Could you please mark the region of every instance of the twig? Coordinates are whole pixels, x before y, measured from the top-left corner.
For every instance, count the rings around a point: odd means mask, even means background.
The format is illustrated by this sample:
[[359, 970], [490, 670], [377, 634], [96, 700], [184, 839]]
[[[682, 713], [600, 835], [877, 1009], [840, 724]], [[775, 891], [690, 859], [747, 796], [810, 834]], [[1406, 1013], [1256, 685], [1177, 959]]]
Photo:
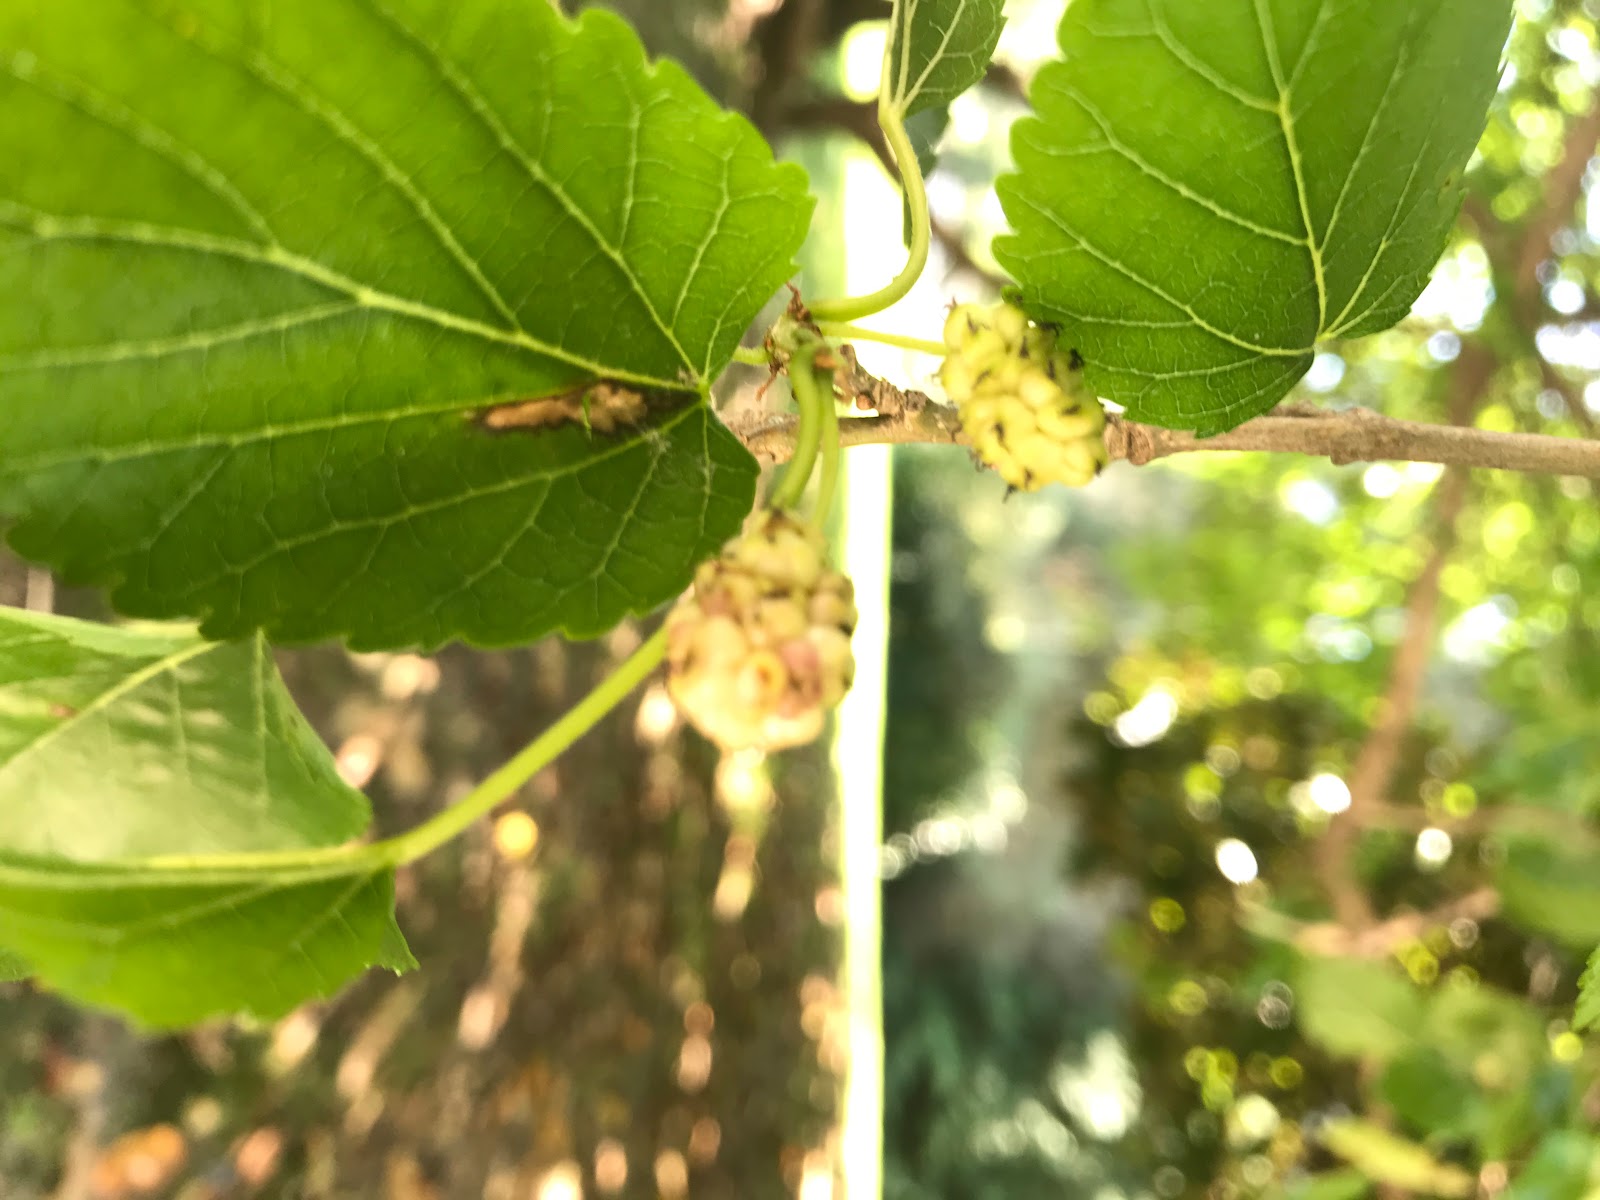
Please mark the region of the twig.
[[1568, 843], [1595, 844], [1597, 831], [1582, 816], [1563, 810], [1527, 805], [1503, 804], [1480, 807], [1460, 816], [1430, 812], [1424, 807], [1399, 805], [1379, 802], [1362, 813], [1360, 822], [1364, 828], [1414, 833], [1432, 827], [1442, 828], [1457, 836], [1474, 837], [1494, 834], [1537, 836]]
[[1012, 282], [1007, 277], [983, 265], [973, 256], [960, 232], [938, 218], [931, 218], [931, 229], [935, 241], [949, 260], [950, 274], [964, 273], [974, 277], [995, 292], [1000, 292]]
[[[1336, 464], [1379, 461], [1416, 461], [1464, 467], [1600, 478], [1600, 442], [1547, 435], [1498, 432], [1400, 420], [1363, 409], [1332, 410], [1285, 408], [1247, 422], [1226, 433], [1208, 438], [1111, 417], [1104, 437], [1111, 459], [1141, 465], [1188, 452], [1261, 451], [1326, 457]], [[955, 410], [928, 402], [914, 422], [876, 416], [842, 421], [844, 445], [962, 442]], [[733, 430], [759, 458], [772, 463], [785, 462], [792, 451], [794, 419], [784, 417]]]
[[876, 103], [869, 101], [857, 101], [840, 95], [824, 95], [795, 103], [786, 108], [777, 123], [785, 131], [805, 130], [822, 131], [836, 130], [850, 134], [868, 145], [891, 173], [898, 173], [877, 120]]
[[[1376, 918], [1370, 900], [1353, 871], [1353, 856], [1371, 812], [1386, 802], [1421, 691], [1436, 631], [1443, 568], [1457, 542], [1457, 522], [1466, 500], [1469, 466], [1594, 477], [1600, 458], [1587, 462], [1592, 441], [1523, 434], [1493, 434], [1467, 427], [1491, 386], [1499, 363], [1494, 352], [1480, 341], [1465, 346], [1452, 375], [1449, 426], [1423, 426], [1381, 419], [1388, 427], [1378, 436], [1361, 440], [1353, 457], [1417, 458], [1451, 465], [1434, 499], [1432, 552], [1407, 594], [1405, 633], [1395, 653], [1376, 721], [1359, 749], [1347, 778], [1351, 800], [1347, 813], [1335, 818], [1314, 849], [1315, 870], [1334, 908], [1339, 936], [1360, 938], [1374, 929]], [[1539, 267], [1550, 252], [1552, 239], [1570, 220], [1600, 134], [1600, 104], [1568, 128], [1561, 160], [1546, 176], [1541, 202], [1515, 246], [1506, 246], [1502, 231], [1486, 211], [1472, 213], [1487, 246], [1509, 264], [1512, 286], [1507, 305], [1512, 319], [1531, 343], [1539, 321]], [[1545, 384], [1558, 386], [1578, 421], [1580, 403], [1540, 355]], [[1349, 445], [1328, 456], [1339, 462]]]
[[1385, 460], [1427, 462], [1457, 466], [1600, 478], [1600, 448], [1586, 440], [1534, 434], [1514, 434], [1415, 422], [1388, 417], [1360, 408], [1307, 416], [1265, 415], [1217, 437], [1201, 439], [1190, 434], [1127, 422], [1115, 422], [1106, 435], [1113, 456], [1139, 465], [1178, 453], [1231, 450], [1285, 452], [1327, 457], [1336, 464]]
[[[909, 407], [899, 416], [882, 415], [840, 420], [840, 438], [842, 446], [914, 444], [965, 444], [955, 412], [947, 406], [933, 404], [922, 397], [923, 405]], [[793, 452], [797, 420], [786, 414], [761, 423], [733, 427], [732, 431], [759, 460], [772, 465], [787, 462]], [[921, 393], [908, 393], [914, 398]]]
[[[1436, 631], [1443, 568], [1457, 542], [1457, 520], [1465, 504], [1468, 480], [1464, 467], [1483, 466], [1524, 471], [1595, 476], [1595, 464], [1584, 465], [1593, 441], [1524, 434], [1493, 434], [1466, 427], [1491, 386], [1498, 364], [1497, 355], [1479, 340], [1464, 347], [1451, 380], [1450, 426], [1416, 426], [1409, 432], [1392, 422], [1386, 437], [1367, 443], [1386, 457], [1412, 457], [1420, 447], [1426, 459], [1451, 465], [1435, 496], [1432, 552], [1407, 594], [1405, 633], [1395, 653], [1377, 718], [1358, 751], [1347, 779], [1352, 801], [1346, 813], [1334, 819], [1314, 850], [1314, 867], [1343, 930], [1358, 937], [1376, 923], [1371, 901], [1353, 870], [1353, 857], [1370, 811], [1386, 802], [1419, 698]], [[1511, 262], [1512, 289], [1507, 305], [1512, 320], [1531, 343], [1539, 321], [1539, 267], [1549, 253], [1554, 235], [1570, 221], [1589, 161], [1600, 138], [1600, 102], [1567, 131], [1562, 159], [1546, 176], [1541, 202], [1516, 245], [1507, 247], [1494, 226], [1481, 226], [1489, 246]], [[1546, 382], [1555, 375], [1539, 356]], [[1502, 439], [1534, 439], [1509, 444]]]
[[[794, 129], [834, 129], [850, 134], [871, 149], [891, 178], [899, 179], [898, 169], [878, 121], [876, 103], [869, 101], [863, 102], [837, 96], [828, 96], [809, 100], [791, 107], [782, 118], [782, 127]], [[931, 232], [949, 261], [951, 273], [967, 273], [997, 292], [1009, 285], [1010, 280], [982, 264], [972, 255], [959, 231], [937, 218], [931, 218]]]
[[1501, 904], [1499, 893], [1490, 886], [1474, 891], [1426, 912], [1411, 911], [1399, 913], [1361, 930], [1353, 930], [1338, 922], [1302, 922], [1262, 907], [1246, 911], [1245, 921], [1258, 934], [1291, 943], [1305, 953], [1331, 957], [1386, 958], [1407, 943], [1420, 939], [1428, 930], [1464, 919], [1482, 922], [1497, 915]]
[[[1543, 356], [1535, 339], [1545, 315], [1541, 299], [1539, 268], [1552, 252], [1552, 239], [1572, 221], [1574, 207], [1582, 197], [1587, 168], [1600, 142], [1600, 98], [1568, 127], [1560, 160], [1545, 175], [1539, 204], [1514, 242], [1487, 206], [1471, 197], [1464, 208], [1498, 273], [1511, 279], [1505, 307], [1528, 352], [1538, 364], [1543, 385], [1561, 395], [1571, 418], [1592, 438], [1597, 425], [1585, 404], [1580, 390]], [[1587, 319], [1581, 312], [1571, 319]]]
[[1370, 809], [1384, 803], [1402, 755], [1405, 735], [1410, 730], [1436, 633], [1442, 571], [1456, 544], [1456, 523], [1466, 495], [1466, 474], [1457, 468], [1445, 477], [1435, 502], [1435, 532], [1432, 552], [1407, 594], [1405, 633], [1395, 652], [1376, 720], [1358, 751], [1347, 780], [1352, 802], [1344, 815], [1335, 818], [1315, 849], [1318, 872], [1341, 926], [1356, 935], [1374, 922], [1373, 910], [1363, 887], [1352, 871], [1351, 860]]
[[754, 74], [750, 99], [750, 116], [759, 128], [770, 134], [780, 122], [787, 98], [797, 81], [803, 80], [812, 54], [824, 42], [825, 6], [820, 0], [787, 0], [756, 24], [751, 40], [755, 51]]
[[108, 1091], [116, 1049], [125, 1048], [126, 1039], [119, 1037], [115, 1026], [108, 1018], [92, 1017], [79, 1030], [82, 1053], [69, 1079], [69, 1087], [76, 1111], [73, 1131], [65, 1151], [63, 1167], [53, 1200], [88, 1200], [98, 1192], [94, 1185], [95, 1166], [104, 1147], [108, 1117]]

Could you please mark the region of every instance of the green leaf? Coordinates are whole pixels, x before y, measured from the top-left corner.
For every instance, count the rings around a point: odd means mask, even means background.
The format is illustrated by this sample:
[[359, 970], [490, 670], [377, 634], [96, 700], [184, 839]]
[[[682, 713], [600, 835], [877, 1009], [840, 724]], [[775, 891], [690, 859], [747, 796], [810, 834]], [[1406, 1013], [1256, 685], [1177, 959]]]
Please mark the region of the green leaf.
[[181, 1026], [218, 1013], [245, 1012], [272, 1018], [313, 996], [324, 996], [370, 965], [402, 969], [413, 964], [393, 919], [393, 872], [374, 852], [344, 845], [366, 830], [368, 802], [339, 779], [332, 760], [289, 698], [261, 638], [218, 644], [170, 627], [118, 628], [0, 608], [0, 958], [78, 1001], [120, 1009], [148, 1026]]
[[1470, 1077], [1456, 1071], [1437, 1049], [1424, 1046], [1413, 1048], [1395, 1059], [1383, 1074], [1378, 1087], [1379, 1096], [1399, 1118], [1423, 1135], [1450, 1134], [1462, 1129], [1470, 1119], [1475, 1093]]
[[219, 1014], [244, 1013], [270, 1021], [308, 1000], [329, 995], [370, 965], [401, 972], [416, 965], [394, 922], [394, 872], [352, 853], [319, 867], [228, 867], [127, 865], [70, 863], [0, 852], [0, 938], [32, 964], [40, 981], [80, 1002], [118, 1010], [153, 1029], [182, 1027]]
[[210, 643], [185, 630], [116, 628], [0, 607], [0, 849], [93, 862], [172, 855], [296, 849], [337, 844], [362, 834], [371, 819], [368, 801], [341, 781], [325, 748], [312, 732], [281, 683], [269, 652], [259, 638], [233, 643]]
[[1279, 1200], [1362, 1200], [1370, 1191], [1370, 1184], [1365, 1175], [1356, 1170], [1343, 1170], [1309, 1176], [1287, 1186], [1277, 1194]]
[[1600, 1021], [1600, 948], [1595, 948], [1580, 979], [1580, 989], [1574, 1013], [1574, 1028], [1581, 1031], [1595, 1027]]
[[[78, 582], [105, 584], [128, 614], [201, 616], [211, 637], [261, 628], [286, 641], [341, 635], [361, 647], [528, 641], [553, 629], [589, 636], [673, 596], [752, 504], [755, 463], [707, 410], [703, 397], [760, 307], [789, 275], [810, 214], [803, 171], [778, 164], [747, 122], [719, 111], [676, 65], [652, 66], [623, 22], [598, 11], [574, 24], [529, 0], [137, 0], [16, 0], [0, 14], [0, 403], [0, 509], [15, 547]], [[479, 417], [502, 402], [563, 396], [601, 380], [628, 387], [649, 411], [608, 431], [571, 419], [552, 427], [492, 432]]]
[[1139, 420], [1213, 434], [1271, 408], [1307, 370], [1318, 342], [1381, 331], [1405, 315], [1441, 251], [1460, 203], [1462, 170], [1483, 128], [1511, 15], [1509, 0], [1210, 0], [1076, 0], [1059, 29], [1064, 59], [1041, 70], [1030, 94], [1037, 116], [1016, 124], [1012, 144], [1018, 172], [999, 181], [1000, 196], [1015, 233], [996, 240], [995, 255], [1020, 283], [1020, 301], [1037, 319], [1059, 323], [1065, 343], [1084, 355], [1090, 385]]
[[896, 0], [891, 18], [891, 35], [885, 69], [886, 103], [903, 118], [948, 104], [982, 79], [995, 52], [1004, 23], [1003, 0]]
[[31, 973], [26, 963], [20, 957], [9, 951], [0, 948], [0, 983], [11, 982], [26, 979]]
[[[1534, 1074], [1547, 1058], [1546, 1019], [1538, 1008], [1510, 993], [1489, 986], [1448, 983], [1431, 992], [1422, 1039], [1449, 1064], [1459, 1081], [1455, 1095], [1472, 1100], [1462, 1132], [1470, 1132], [1487, 1158], [1500, 1159], [1516, 1153], [1540, 1124], [1536, 1104], [1540, 1088]], [[1428, 1131], [1443, 1133], [1442, 1122]], [[1442, 1094], [1434, 1102], [1448, 1104]]]
[[1330, 1152], [1348, 1162], [1373, 1180], [1402, 1189], [1440, 1197], [1468, 1197], [1475, 1191], [1473, 1177], [1459, 1167], [1439, 1161], [1426, 1148], [1391, 1133], [1379, 1125], [1364, 1120], [1343, 1119], [1325, 1122], [1320, 1128], [1319, 1139]]
[[1294, 983], [1298, 1024], [1308, 1038], [1332, 1055], [1344, 1057], [1370, 1057], [1380, 1060], [1392, 1059], [1412, 1046], [1424, 1022], [1424, 998], [1420, 990], [1393, 972], [1377, 964], [1357, 959], [1309, 958], [1303, 961]]
[[1523, 1091], [1534, 1067], [1544, 1056], [1546, 1045], [1546, 1019], [1539, 1009], [1517, 996], [1490, 986], [1452, 983], [1431, 992], [1424, 1033], [1428, 1043], [1440, 1051], [1461, 1071], [1472, 1073], [1481, 1091]]
[[1572, 949], [1586, 952], [1600, 942], [1600, 880], [1596, 876], [1592, 860], [1563, 854], [1548, 843], [1525, 842], [1512, 845], [1495, 875], [1506, 915], [1516, 923], [1548, 935]]
[[1504, 1195], [1504, 1200], [1565, 1200], [1592, 1195], [1594, 1186], [1600, 1182], [1600, 1144], [1587, 1133], [1572, 1131], [1557, 1131], [1544, 1138]]

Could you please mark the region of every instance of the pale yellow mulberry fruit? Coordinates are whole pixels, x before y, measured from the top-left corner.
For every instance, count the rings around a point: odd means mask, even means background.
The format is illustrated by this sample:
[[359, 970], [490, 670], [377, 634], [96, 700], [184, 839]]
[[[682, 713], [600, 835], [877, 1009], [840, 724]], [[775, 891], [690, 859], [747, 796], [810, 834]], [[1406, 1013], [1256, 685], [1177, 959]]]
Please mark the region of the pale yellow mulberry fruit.
[[858, 619], [850, 580], [829, 565], [826, 541], [819, 530], [784, 511], [762, 510], [753, 515], [742, 534], [698, 570], [693, 586], [668, 616], [668, 690], [681, 711], [709, 739], [726, 749], [775, 750], [811, 742], [823, 731], [827, 712], [840, 702], [853, 680], [854, 663], [850, 639]]
[[1031, 491], [1053, 482], [1079, 487], [1093, 479], [1108, 459], [1102, 437], [1106, 419], [1098, 400], [1084, 387], [1073, 355], [1059, 351], [1053, 331], [1031, 323], [1021, 310], [1007, 303], [991, 307], [967, 304], [952, 308], [943, 332], [948, 353], [939, 376], [951, 403], [957, 407], [964, 432], [979, 456], [1014, 488]]

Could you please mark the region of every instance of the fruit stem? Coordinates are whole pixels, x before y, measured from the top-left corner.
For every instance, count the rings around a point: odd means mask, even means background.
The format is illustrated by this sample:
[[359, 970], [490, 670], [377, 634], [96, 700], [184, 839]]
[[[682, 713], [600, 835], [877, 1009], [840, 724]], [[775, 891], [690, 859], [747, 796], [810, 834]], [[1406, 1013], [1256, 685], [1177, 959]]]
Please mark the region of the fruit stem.
[[572, 708], [520, 752], [476, 786], [466, 797], [411, 831], [367, 848], [364, 854], [394, 867], [414, 862], [454, 839], [508, 798], [594, 726], [657, 668], [665, 655], [668, 631], [664, 625]]
[[767, 350], [760, 347], [748, 347], [740, 346], [735, 349], [731, 361], [753, 366], [768, 366], [771, 361], [771, 357]]
[[821, 443], [825, 417], [822, 410], [831, 404], [831, 392], [826, 405], [821, 402], [815, 378], [815, 360], [821, 346], [813, 341], [796, 352], [789, 365], [790, 384], [800, 413], [794, 452], [790, 465], [769, 499], [769, 506], [776, 509], [791, 509], [799, 503], [809, 482]]
[[818, 327], [824, 335], [842, 341], [873, 341], [906, 350], [943, 358], [949, 353], [944, 343], [886, 332], [867, 329], [846, 322], [823, 321], [818, 323]]
[[821, 467], [812, 523], [820, 525], [826, 521], [831, 511], [839, 477], [841, 444], [838, 415], [831, 374], [818, 371], [809, 371], [798, 377], [792, 376], [792, 384], [798, 391], [810, 393], [801, 403], [803, 407], [814, 407], [820, 417], [819, 435]]

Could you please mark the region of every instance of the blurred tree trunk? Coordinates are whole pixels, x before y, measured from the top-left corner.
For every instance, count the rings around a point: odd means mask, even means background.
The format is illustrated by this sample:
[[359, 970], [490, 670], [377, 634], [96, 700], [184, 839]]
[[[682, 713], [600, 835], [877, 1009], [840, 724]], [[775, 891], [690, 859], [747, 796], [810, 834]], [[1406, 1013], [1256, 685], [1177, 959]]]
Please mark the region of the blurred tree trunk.
[[[219, 1026], [181, 1037], [147, 1039], [22, 987], [0, 987], [0, 1173], [8, 1200], [83, 1192], [82, 1173], [65, 1174], [70, 1147], [99, 1159], [117, 1136], [165, 1122], [185, 1126], [188, 1163], [158, 1195], [519, 1197], [540, 1195], [539, 1180], [575, 1169], [587, 1195], [754, 1198], [793, 1192], [805, 1153], [822, 1145], [832, 1124], [836, 1086], [824, 1069], [837, 937], [816, 919], [816, 894], [833, 880], [826, 835], [832, 787], [821, 751], [785, 757], [770, 813], [745, 815], [736, 833], [712, 786], [716, 755], [674, 725], [658, 694], [641, 724], [636, 696], [517, 797], [534, 821], [538, 843], [525, 858], [497, 851], [489, 822], [401, 876], [398, 909], [422, 969], [405, 979], [372, 974], [329, 1003], [306, 1008], [273, 1029], [247, 1033]], [[296, 697], [347, 765], [369, 775], [379, 833], [406, 829], [463, 792], [568, 708], [598, 680], [631, 634], [602, 645], [545, 644], [497, 654], [450, 648], [433, 661], [406, 655], [351, 656], [332, 646], [286, 652], [279, 660]], [[653, 52], [679, 58], [719, 100], [746, 107], [761, 69], [751, 61], [750, 24], [730, 23], [728, 0], [612, 0]], [[0, 556], [0, 603], [21, 604], [27, 592], [27, 568]], [[59, 607], [76, 615], [105, 616], [97, 596], [68, 593]], [[528, 823], [506, 827], [526, 842]]]

